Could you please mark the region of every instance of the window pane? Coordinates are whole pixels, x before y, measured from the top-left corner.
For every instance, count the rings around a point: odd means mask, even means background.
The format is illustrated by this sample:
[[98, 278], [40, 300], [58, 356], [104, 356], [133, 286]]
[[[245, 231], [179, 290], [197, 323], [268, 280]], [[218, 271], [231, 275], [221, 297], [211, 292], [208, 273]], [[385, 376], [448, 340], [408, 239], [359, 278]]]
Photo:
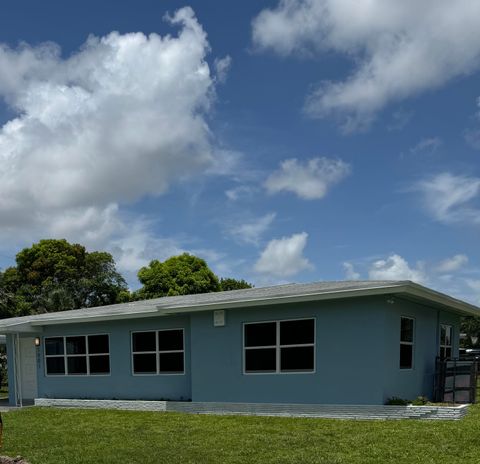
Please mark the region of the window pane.
[[309, 320], [285, 321], [280, 322], [280, 345], [288, 345], [303, 344], [314, 343], [314, 319], [307, 319]]
[[400, 347], [400, 368], [403, 369], [408, 369], [412, 368], [413, 364], [413, 346], [411, 345], [407, 345], [401, 344]]
[[156, 333], [153, 331], [149, 332], [144, 332], [132, 333], [133, 352], [140, 351], [156, 351], [156, 341], [155, 339]]
[[269, 322], [267, 323], [259, 323], [245, 324], [244, 328], [245, 332], [245, 346], [271, 346], [276, 345], [276, 322]]
[[272, 348], [267, 349], [251, 349], [245, 350], [245, 371], [248, 372], [276, 372], [276, 349]]
[[52, 357], [50, 358], [46, 358], [46, 362], [47, 374], [52, 375], [64, 375], [65, 373], [64, 357]]
[[281, 371], [314, 371], [314, 346], [311, 347], [281, 348]]
[[413, 334], [414, 320], [409, 318], [406, 318], [402, 317], [401, 320], [401, 341], [406, 342], [413, 342]]
[[445, 326], [445, 342], [444, 344], [448, 346], [451, 346], [452, 342], [451, 344], [452, 327], [450, 326]]
[[79, 357], [67, 357], [67, 371], [69, 375], [78, 375], [85, 374], [87, 373], [87, 369], [86, 356], [81, 356]]
[[88, 342], [89, 354], [100, 353], [109, 353], [109, 335], [89, 335], [88, 338]]
[[158, 332], [159, 351], [183, 350], [183, 330], [164, 330]]
[[64, 353], [64, 346], [63, 337], [56, 337], [52, 338], [45, 338], [45, 354], [48, 355], [63, 355]]
[[156, 354], [136, 354], [133, 356], [134, 372], [137, 373], [157, 373], [156, 358]]
[[110, 373], [110, 357], [107, 355], [103, 356], [90, 356], [89, 358], [90, 370], [90, 374], [106, 374]]
[[184, 372], [184, 356], [183, 352], [179, 353], [166, 353], [160, 354], [160, 373], [177, 372]]
[[440, 328], [440, 343], [441, 345], [445, 345], [446, 335], [446, 327], [445, 325], [441, 325]]
[[86, 346], [85, 337], [83, 336], [78, 336], [74, 337], [66, 337], [66, 346], [67, 354], [86, 354]]

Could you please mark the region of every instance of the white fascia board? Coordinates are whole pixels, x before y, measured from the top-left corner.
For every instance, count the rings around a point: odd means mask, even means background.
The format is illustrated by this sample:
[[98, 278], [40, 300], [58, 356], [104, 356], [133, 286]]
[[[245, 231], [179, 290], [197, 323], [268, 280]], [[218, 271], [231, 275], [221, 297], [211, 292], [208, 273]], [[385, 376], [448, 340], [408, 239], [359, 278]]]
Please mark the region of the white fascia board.
[[159, 315], [158, 309], [154, 307], [154, 308], [146, 310], [115, 314], [108, 314], [96, 315], [94, 314], [86, 316], [49, 319], [43, 319], [40, 321], [32, 321], [29, 323], [33, 326], [58, 325], [63, 324], [90, 322], [100, 322], [107, 321], [150, 317]]
[[42, 329], [32, 327], [29, 322], [24, 322], [22, 323], [9, 325], [4, 327], [0, 328], [0, 334], [4, 334], [21, 333], [37, 333], [42, 332]]

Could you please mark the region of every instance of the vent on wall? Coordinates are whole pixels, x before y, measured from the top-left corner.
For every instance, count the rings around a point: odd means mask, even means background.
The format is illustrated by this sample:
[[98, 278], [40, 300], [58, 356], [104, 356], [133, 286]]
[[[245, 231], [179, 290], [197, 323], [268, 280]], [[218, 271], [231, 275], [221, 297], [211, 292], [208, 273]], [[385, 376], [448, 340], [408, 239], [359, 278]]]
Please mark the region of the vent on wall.
[[216, 327], [221, 327], [225, 326], [225, 311], [223, 310], [217, 310], [213, 312], [213, 325]]

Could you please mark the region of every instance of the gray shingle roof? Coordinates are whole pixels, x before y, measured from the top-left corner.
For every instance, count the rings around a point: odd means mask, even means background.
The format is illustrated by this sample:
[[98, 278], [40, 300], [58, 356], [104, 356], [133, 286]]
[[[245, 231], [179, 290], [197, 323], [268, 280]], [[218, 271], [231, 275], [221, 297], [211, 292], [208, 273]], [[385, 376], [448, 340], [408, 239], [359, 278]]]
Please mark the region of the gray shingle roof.
[[428, 300], [429, 295], [433, 298], [445, 300], [445, 306], [456, 304], [459, 310], [474, 311], [480, 309], [473, 306], [408, 281], [328, 281], [302, 284], [291, 284], [213, 293], [166, 297], [128, 303], [43, 314], [0, 320], [0, 333], [7, 331], [14, 326], [25, 325], [46, 325], [58, 323], [78, 322], [88, 320], [115, 319], [134, 317], [140, 317], [157, 314], [161, 315], [210, 309], [258, 305], [272, 303], [278, 303], [302, 297], [312, 299], [338, 298], [352, 295], [383, 293], [390, 293], [394, 294], [398, 292], [414, 293], [423, 292]]

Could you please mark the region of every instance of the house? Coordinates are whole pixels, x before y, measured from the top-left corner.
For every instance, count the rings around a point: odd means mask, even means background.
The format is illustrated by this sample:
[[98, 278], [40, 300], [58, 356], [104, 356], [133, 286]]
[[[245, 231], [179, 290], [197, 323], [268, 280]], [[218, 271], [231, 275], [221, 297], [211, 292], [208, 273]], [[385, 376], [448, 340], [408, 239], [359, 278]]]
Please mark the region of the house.
[[389, 397], [414, 398], [420, 395], [432, 397], [436, 357], [458, 357], [460, 316], [480, 314], [477, 307], [409, 281], [345, 281], [286, 285], [195, 295], [168, 297], [123, 304], [0, 320], [0, 334], [6, 334], [11, 405], [21, 405], [36, 398], [115, 399], [167, 400], [205, 402], [338, 404], [384, 404]]

